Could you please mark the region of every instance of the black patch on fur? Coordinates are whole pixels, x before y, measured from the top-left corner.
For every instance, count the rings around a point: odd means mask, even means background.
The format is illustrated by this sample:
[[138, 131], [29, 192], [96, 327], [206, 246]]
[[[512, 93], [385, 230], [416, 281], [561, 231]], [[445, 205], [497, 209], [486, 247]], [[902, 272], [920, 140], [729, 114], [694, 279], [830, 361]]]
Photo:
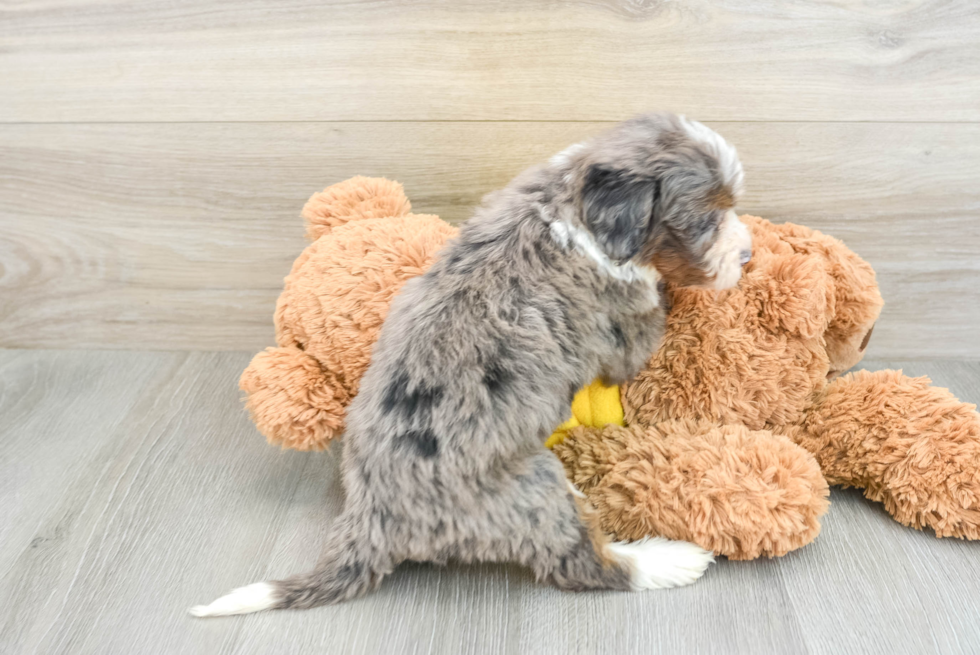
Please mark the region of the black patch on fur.
[[393, 513], [389, 509], [383, 508], [376, 509], [380, 529], [384, 531], [388, 528], [390, 524], [395, 523], [395, 518]]
[[611, 333], [618, 349], [625, 350], [627, 346], [627, 341], [621, 325], [616, 322], [612, 322]]
[[439, 453], [439, 444], [438, 439], [432, 431], [428, 429], [422, 430], [411, 430], [404, 433], [399, 437], [406, 443], [412, 446], [418, 455], [426, 459], [434, 457]]
[[430, 413], [441, 401], [445, 390], [441, 386], [429, 387], [423, 383], [411, 388], [408, 373], [400, 372], [388, 385], [382, 398], [382, 412], [389, 413], [399, 410], [406, 416], [411, 416]]
[[650, 234], [653, 222], [652, 212], [658, 190], [657, 180], [632, 175], [625, 171], [612, 169], [599, 165], [591, 165], [587, 171], [581, 192], [585, 223], [607, 255], [613, 260], [622, 262], [631, 259], [641, 251]]
[[390, 413], [404, 402], [409, 380], [408, 374], [404, 372], [399, 372], [389, 384], [384, 393], [382, 400], [382, 411], [385, 413]]
[[504, 367], [498, 358], [494, 358], [484, 366], [484, 370], [483, 383], [491, 394], [496, 395], [513, 382], [514, 378], [513, 373]]
[[577, 385], [574, 383], [572, 383], [569, 388], [568, 395], [568, 399], [567, 403], [570, 407], [581, 385]]
[[466, 275], [472, 274], [475, 270], [478, 262], [471, 252], [457, 247], [447, 258], [446, 263], [446, 271], [451, 274]]
[[484, 371], [482, 380], [491, 395], [498, 395], [507, 389], [516, 379], [515, 373], [507, 366], [507, 362], [512, 360], [509, 346], [502, 339], [498, 339], [491, 350], [481, 357], [481, 361]]

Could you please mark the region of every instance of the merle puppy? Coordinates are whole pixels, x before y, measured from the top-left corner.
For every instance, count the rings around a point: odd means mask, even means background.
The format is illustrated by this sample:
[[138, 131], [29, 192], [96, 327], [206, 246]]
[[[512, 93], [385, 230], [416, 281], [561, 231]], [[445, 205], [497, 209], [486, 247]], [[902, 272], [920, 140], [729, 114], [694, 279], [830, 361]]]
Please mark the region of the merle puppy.
[[347, 504], [329, 536], [321, 562], [312, 572], [277, 581], [252, 584], [190, 611], [197, 616], [227, 615], [276, 608], [305, 608], [350, 599], [374, 587], [402, 561], [515, 561], [532, 568], [537, 577], [565, 589], [647, 589], [687, 584], [700, 577], [712, 555], [692, 544], [655, 539], [632, 543], [609, 543], [580, 495], [567, 483], [560, 463], [542, 444], [567, 415], [574, 391], [597, 376], [618, 383], [634, 375], [648, 359], [662, 335], [665, 317], [658, 295], [658, 281], [723, 288], [735, 285], [750, 254], [750, 237], [732, 209], [742, 183], [742, 168], [733, 147], [703, 124], [665, 113], [632, 119], [523, 173], [503, 190], [490, 194], [427, 273], [408, 282], [393, 303], [357, 395], [348, 410], [342, 469]]

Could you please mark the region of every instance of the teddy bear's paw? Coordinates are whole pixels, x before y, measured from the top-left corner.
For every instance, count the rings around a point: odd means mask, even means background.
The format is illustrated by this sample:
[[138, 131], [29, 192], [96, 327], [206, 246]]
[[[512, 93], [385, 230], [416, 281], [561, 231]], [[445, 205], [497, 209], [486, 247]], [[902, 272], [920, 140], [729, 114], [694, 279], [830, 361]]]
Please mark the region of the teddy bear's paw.
[[715, 560], [712, 553], [692, 543], [655, 537], [632, 542], [619, 542], [608, 544], [606, 548], [618, 561], [625, 564], [631, 572], [631, 586], [634, 591], [668, 588], [691, 584], [701, 577], [707, 568]]
[[972, 404], [961, 402], [946, 389], [934, 387], [927, 377], [912, 378], [893, 370], [859, 371], [840, 378], [829, 386], [818, 405], [811, 411], [804, 425], [792, 432], [796, 441], [814, 453], [830, 482], [863, 488], [866, 497], [884, 504], [887, 511], [899, 522], [918, 529], [931, 528], [938, 537], [980, 539], [980, 416]]
[[628, 430], [612, 432], [598, 428], [579, 426], [569, 430], [564, 437], [551, 446], [553, 452], [564, 465], [566, 474], [573, 487], [587, 493], [605, 476], [626, 452], [627, 444], [634, 438]]
[[980, 416], [963, 402], [960, 408], [953, 408], [947, 420], [921, 431], [900, 460], [891, 465], [881, 480], [870, 480], [865, 491], [866, 497], [883, 502], [888, 512], [899, 522], [917, 529], [932, 529], [937, 537], [950, 537], [980, 540]]
[[980, 540], [980, 504], [975, 496], [976, 489], [970, 490], [971, 500], [964, 502], [955, 500], [956, 489], [948, 485], [942, 485], [930, 493], [914, 492], [910, 494], [906, 492], [893, 493], [891, 489], [880, 490], [870, 487], [865, 490], [865, 495], [870, 499], [882, 502], [889, 513], [898, 521], [904, 525], [920, 530], [931, 529], [938, 538], [949, 537], [972, 540]]
[[603, 433], [623, 440], [620, 430], [630, 435], [627, 451], [587, 494], [598, 512], [602, 527], [620, 539], [637, 539], [649, 535], [660, 535], [671, 539], [694, 542], [706, 550], [735, 559], [780, 556], [812, 541], [820, 531], [819, 517], [827, 511], [829, 490], [813, 456], [789, 440], [766, 431], [751, 431], [743, 426], [719, 426], [691, 421], [674, 421], [646, 428], [605, 427]]
[[411, 209], [410, 203], [405, 195], [401, 184], [387, 179], [357, 176], [326, 188], [310, 197], [301, 213], [307, 224], [307, 238], [313, 241], [334, 228], [352, 221], [370, 218], [382, 218], [406, 215]]
[[345, 388], [312, 357], [295, 347], [266, 348], [255, 356], [240, 378], [239, 386], [246, 394], [246, 405], [254, 422], [270, 443], [301, 451], [322, 450], [343, 431], [345, 410], [350, 398]]

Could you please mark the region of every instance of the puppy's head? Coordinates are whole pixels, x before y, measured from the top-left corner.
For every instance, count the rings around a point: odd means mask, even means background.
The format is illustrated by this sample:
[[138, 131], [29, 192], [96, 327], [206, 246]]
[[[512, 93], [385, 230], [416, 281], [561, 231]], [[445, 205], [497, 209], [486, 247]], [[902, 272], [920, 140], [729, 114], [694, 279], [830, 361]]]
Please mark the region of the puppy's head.
[[719, 135], [700, 123], [670, 114], [650, 114], [633, 119], [567, 153], [566, 161], [578, 218], [610, 260], [655, 267], [664, 278], [677, 285], [727, 288], [735, 285], [751, 255], [751, 237], [732, 209], [742, 189], [743, 171], [735, 149]]

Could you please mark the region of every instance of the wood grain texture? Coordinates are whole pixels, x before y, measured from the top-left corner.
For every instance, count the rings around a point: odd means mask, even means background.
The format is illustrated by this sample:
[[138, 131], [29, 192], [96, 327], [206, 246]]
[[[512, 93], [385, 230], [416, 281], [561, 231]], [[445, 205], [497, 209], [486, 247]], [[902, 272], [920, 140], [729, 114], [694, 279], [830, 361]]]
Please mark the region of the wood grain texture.
[[[436, 213], [455, 223], [467, 217], [484, 193], [504, 185], [519, 170], [606, 126], [602, 123], [423, 123], [64, 125], [0, 125], [0, 346], [15, 347], [256, 350], [272, 343], [272, 310], [290, 264], [304, 246], [299, 209], [312, 192], [354, 174], [387, 176], [403, 182], [416, 211]], [[840, 237], [876, 267], [887, 304], [870, 346], [872, 357], [980, 357], [975, 327], [980, 318], [980, 185], [980, 124], [712, 123], [738, 147], [747, 169], [748, 193], [739, 209], [778, 221], [793, 220]]]
[[825, 120], [980, 121], [980, 16], [974, 0], [905, 0], [900, 2], [776, 3], [763, 0], [697, 0], [681, 3], [646, 0], [505, 1], [490, 3], [474, 0], [282, 2], [174, 0], [134, 3], [98, 0], [55, 2], [29, 0], [5, 5], [0, 28], [1, 122], [55, 121], [376, 120], [618, 120], [655, 106], [694, 114], [706, 120]]
[[[0, 651], [5, 654], [170, 653], [186, 654], [359, 653], [477, 654], [776, 653], [844, 654], [975, 653], [980, 646], [979, 543], [942, 539], [900, 526], [857, 492], [836, 491], [816, 542], [781, 559], [717, 563], [693, 586], [664, 592], [566, 594], [536, 584], [528, 572], [512, 566], [402, 566], [373, 595], [334, 607], [209, 620], [190, 619], [184, 609], [246, 582], [296, 572], [311, 565], [341, 503], [335, 453], [303, 454], [269, 448], [248, 422], [239, 402], [236, 381], [249, 353], [188, 353], [0, 351], [0, 628]], [[928, 374], [966, 400], [980, 401], [980, 363], [904, 362], [909, 374]], [[903, 362], [869, 362], [867, 367], [902, 366]]]

